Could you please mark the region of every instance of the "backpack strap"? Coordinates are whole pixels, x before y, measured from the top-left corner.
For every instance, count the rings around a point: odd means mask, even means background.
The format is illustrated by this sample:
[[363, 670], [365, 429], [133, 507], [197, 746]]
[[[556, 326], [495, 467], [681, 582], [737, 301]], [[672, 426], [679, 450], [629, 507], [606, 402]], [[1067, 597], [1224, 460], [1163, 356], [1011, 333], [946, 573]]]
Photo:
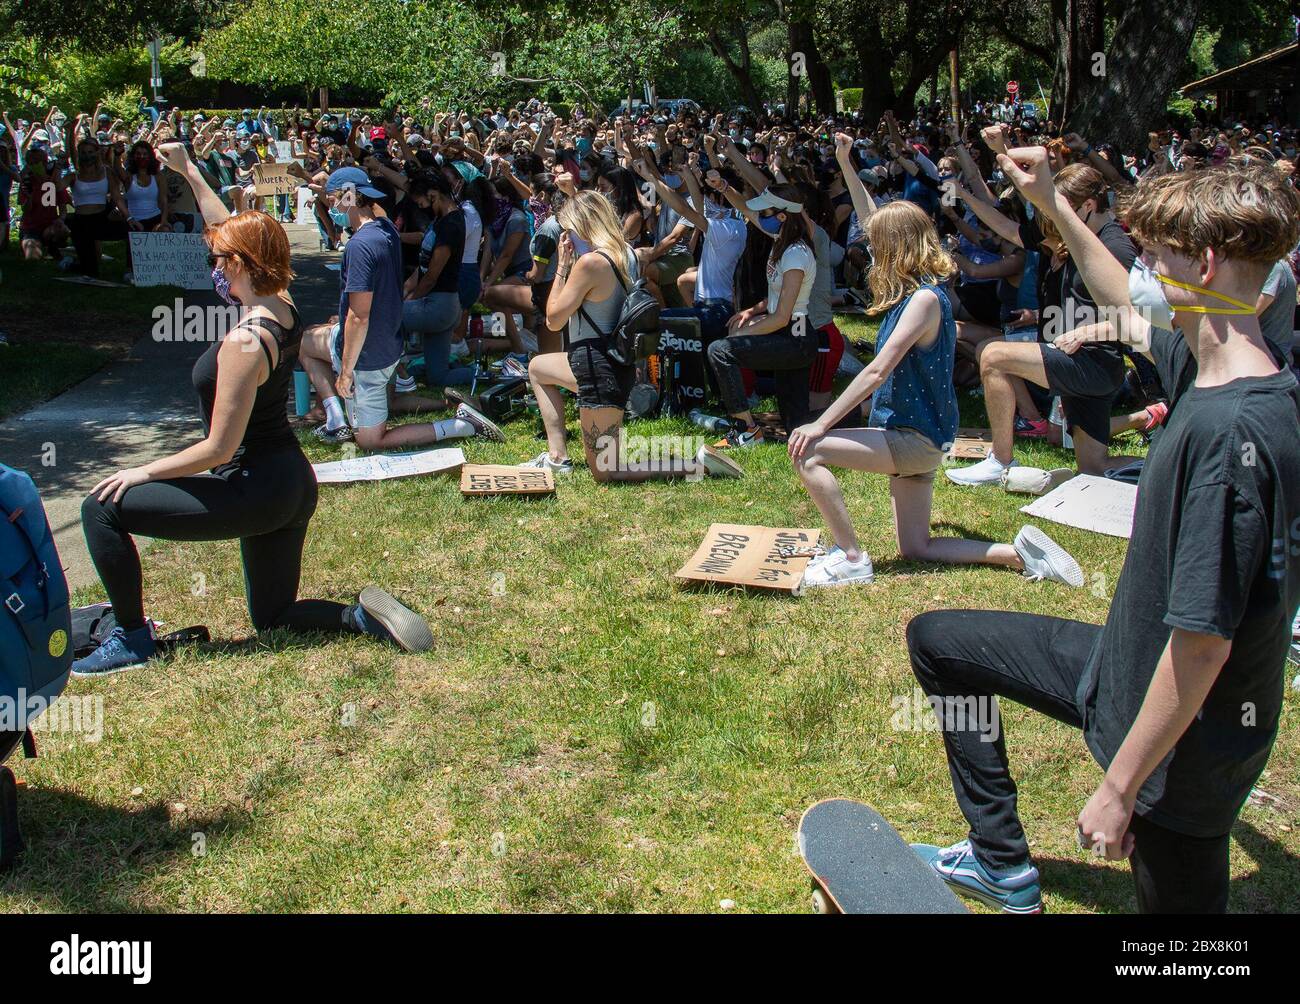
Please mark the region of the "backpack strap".
[[24, 732], [22, 738], [22, 744], [24, 755], [27, 759], [32, 759], [37, 758], [38, 754], [34, 736], [29, 727]]
[[[609, 265], [619, 285], [627, 296], [629, 291], [612, 259], [605, 252], [594, 248], [593, 252], [601, 256]], [[612, 336], [613, 330], [607, 333], [602, 330], [592, 319], [583, 305], [579, 305], [579, 313], [586, 319], [588, 324], [606, 341]]]

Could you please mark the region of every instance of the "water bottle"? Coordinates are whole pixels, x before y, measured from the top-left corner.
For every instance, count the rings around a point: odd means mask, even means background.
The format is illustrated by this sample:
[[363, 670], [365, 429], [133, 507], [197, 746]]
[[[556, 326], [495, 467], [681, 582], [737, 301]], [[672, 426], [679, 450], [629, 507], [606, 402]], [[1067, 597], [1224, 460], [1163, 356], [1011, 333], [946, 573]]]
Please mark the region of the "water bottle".
[[1053, 397], [1053, 402], [1049, 417], [1050, 423], [1061, 427], [1062, 447], [1069, 450], [1073, 448], [1072, 438], [1067, 429], [1067, 425], [1060, 397]]
[[298, 367], [293, 371], [294, 383], [295, 414], [299, 417], [305, 416], [310, 409], [311, 386], [308, 375], [302, 368]]
[[732, 421], [726, 418], [713, 416], [706, 414], [698, 407], [690, 411], [688, 417], [693, 424], [711, 433], [724, 433], [732, 429], [733, 425]]

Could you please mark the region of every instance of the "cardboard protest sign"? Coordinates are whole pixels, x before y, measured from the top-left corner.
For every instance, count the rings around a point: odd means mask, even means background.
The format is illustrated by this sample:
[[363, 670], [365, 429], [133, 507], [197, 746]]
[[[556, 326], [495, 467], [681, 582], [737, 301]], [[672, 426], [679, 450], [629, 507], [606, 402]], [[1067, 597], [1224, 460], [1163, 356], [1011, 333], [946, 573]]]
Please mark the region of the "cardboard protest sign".
[[462, 468], [460, 489], [463, 496], [524, 495], [538, 495], [555, 493], [554, 474], [551, 470], [504, 465], [467, 464]]
[[802, 592], [803, 573], [820, 539], [821, 530], [781, 528], [714, 523], [710, 526], [701, 545], [676, 574], [677, 579], [687, 582], [705, 582], [746, 586], [798, 594]]
[[977, 429], [961, 428], [953, 442], [949, 456], [954, 459], [969, 459], [982, 460], [989, 456], [992, 448], [991, 431], [986, 429]]
[[307, 225], [316, 222], [313, 209], [315, 196], [310, 188], [304, 186], [297, 190], [297, 203], [294, 223]]
[[256, 196], [293, 195], [304, 182], [300, 179], [289, 174], [287, 165], [282, 163], [263, 163], [253, 165]]
[[462, 467], [466, 461], [463, 452], [459, 447], [408, 453], [370, 455], [312, 465], [319, 484], [382, 480], [455, 471]]
[[211, 269], [208, 264], [209, 247], [201, 234], [188, 234], [165, 231], [161, 232], [129, 232], [130, 245], [134, 286], [172, 285], [187, 289], [212, 289]]
[[1138, 486], [1106, 478], [1089, 475], [1079, 475], [1062, 484], [1051, 492], [1022, 507], [1021, 512], [1065, 525], [1127, 539], [1131, 537]]

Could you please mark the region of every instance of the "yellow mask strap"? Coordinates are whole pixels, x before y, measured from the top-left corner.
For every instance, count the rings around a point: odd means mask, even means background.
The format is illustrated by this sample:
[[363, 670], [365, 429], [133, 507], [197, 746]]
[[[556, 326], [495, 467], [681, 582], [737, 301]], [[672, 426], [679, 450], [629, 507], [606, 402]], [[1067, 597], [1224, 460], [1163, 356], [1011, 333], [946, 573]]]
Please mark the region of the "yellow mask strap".
[[1217, 299], [1232, 305], [1231, 307], [1181, 306], [1173, 308], [1177, 311], [1219, 315], [1249, 315], [1255, 313], [1255, 307], [1234, 298], [1198, 285], [1185, 283], [1159, 274], [1153, 271], [1160, 282]]

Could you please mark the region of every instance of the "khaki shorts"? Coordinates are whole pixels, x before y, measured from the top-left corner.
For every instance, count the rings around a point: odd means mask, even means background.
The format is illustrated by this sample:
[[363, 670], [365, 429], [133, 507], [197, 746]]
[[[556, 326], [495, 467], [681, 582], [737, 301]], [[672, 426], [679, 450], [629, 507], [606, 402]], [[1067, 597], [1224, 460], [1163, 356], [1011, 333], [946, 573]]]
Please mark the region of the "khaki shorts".
[[936, 472], [942, 465], [944, 454], [927, 436], [914, 429], [905, 427], [881, 430], [897, 470], [896, 477], [933, 480]]

